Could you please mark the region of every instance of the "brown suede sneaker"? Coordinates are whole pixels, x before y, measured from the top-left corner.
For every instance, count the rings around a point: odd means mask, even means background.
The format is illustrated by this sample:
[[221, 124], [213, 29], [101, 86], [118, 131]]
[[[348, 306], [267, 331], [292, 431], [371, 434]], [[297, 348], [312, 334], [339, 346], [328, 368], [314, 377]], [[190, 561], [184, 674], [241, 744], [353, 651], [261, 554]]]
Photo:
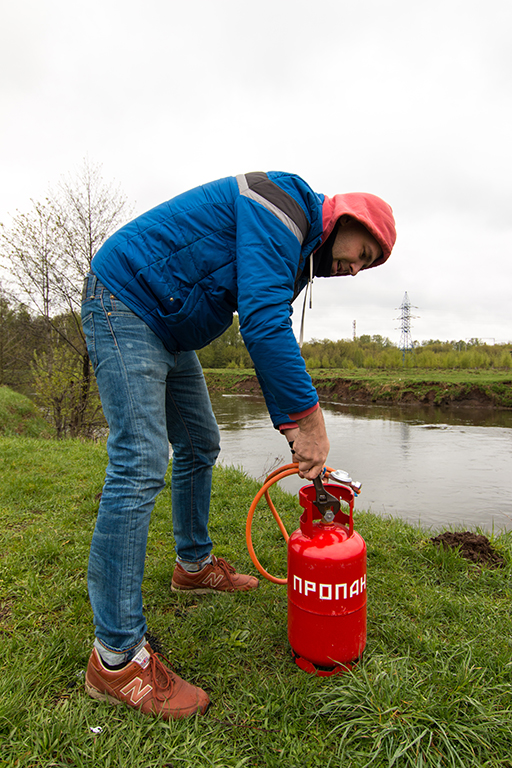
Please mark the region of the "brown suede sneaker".
[[200, 571], [196, 573], [189, 573], [178, 563], [175, 567], [172, 579], [171, 590], [176, 591], [186, 591], [196, 594], [205, 594], [213, 592], [224, 592], [249, 591], [257, 588], [259, 584], [258, 579], [251, 575], [238, 574], [233, 566], [228, 563], [225, 559], [212, 556], [212, 563], [207, 565]]
[[199, 713], [203, 715], [209, 704], [209, 697], [203, 690], [186, 682], [162, 663], [161, 659], [166, 659], [158, 653], [154, 653], [148, 643], [122, 670], [111, 671], [104, 666], [96, 649], [92, 653], [89, 660], [85, 680], [86, 692], [95, 699], [117, 705], [122, 703], [139, 710], [145, 714], [158, 715], [166, 720], [183, 718]]

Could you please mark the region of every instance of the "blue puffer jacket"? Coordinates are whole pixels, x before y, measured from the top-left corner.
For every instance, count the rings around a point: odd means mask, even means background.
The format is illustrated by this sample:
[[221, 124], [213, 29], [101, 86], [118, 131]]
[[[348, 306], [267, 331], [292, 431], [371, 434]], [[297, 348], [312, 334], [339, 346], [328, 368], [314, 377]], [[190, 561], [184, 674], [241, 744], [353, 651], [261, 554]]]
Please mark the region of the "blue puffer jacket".
[[156, 207], [127, 224], [106, 241], [92, 260], [92, 270], [108, 289], [151, 327], [170, 352], [199, 349], [220, 335], [230, 326], [234, 312], [238, 311], [242, 336], [256, 368], [273, 422], [277, 426], [316, 405], [318, 398], [304, 364], [291, 325], [291, 302], [303, 286], [302, 271], [306, 259], [331, 231], [340, 212], [333, 205], [329, 223], [323, 220], [323, 203], [335, 201], [315, 193], [300, 177], [288, 173], [271, 172], [249, 174], [222, 179], [191, 190]]

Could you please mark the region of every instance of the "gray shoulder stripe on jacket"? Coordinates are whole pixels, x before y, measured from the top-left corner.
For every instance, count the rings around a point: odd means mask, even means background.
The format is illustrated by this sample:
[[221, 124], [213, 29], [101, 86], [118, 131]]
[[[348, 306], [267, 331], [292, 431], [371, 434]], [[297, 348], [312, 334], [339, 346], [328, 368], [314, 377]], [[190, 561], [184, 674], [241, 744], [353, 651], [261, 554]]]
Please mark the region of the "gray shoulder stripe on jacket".
[[260, 172], [254, 172], [246, 174], [241, 174], [236, 176], [240, 194], [256, 201], [273, 213], [297, 238], [302, 245], [306, 237], [309, 228], [309, 224], [302, 208], [290, 195], [269, 179], [266, 173]]

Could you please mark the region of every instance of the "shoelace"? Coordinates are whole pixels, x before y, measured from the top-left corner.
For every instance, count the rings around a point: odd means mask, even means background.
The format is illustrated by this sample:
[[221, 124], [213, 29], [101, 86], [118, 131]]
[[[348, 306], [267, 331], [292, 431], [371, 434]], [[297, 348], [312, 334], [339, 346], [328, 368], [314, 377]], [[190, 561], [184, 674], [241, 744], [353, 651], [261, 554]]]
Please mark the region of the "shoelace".
[[[152, 653], [150, 657], [149, 666], [150, 667], [149, 671], [152, 682], [155, 684], [155, 696], [160, 699], [169, 698], [169, 689], [173, 689], [175, 680], [173, 672], [161, 661], [161, 659], [170, 664], [169, 660], [161, 654], [157, 653]], [[167, 693], [167, 695], [160, 695]]]
[[231, 574], [236, 572], [234, 567], [230, 564], [223, 558], [218, 558], [214, 556], [212, 558], [212, 564], [219, 567], [225, 575], [231, 587], [234, 588], [234, 584], [232, 579]]

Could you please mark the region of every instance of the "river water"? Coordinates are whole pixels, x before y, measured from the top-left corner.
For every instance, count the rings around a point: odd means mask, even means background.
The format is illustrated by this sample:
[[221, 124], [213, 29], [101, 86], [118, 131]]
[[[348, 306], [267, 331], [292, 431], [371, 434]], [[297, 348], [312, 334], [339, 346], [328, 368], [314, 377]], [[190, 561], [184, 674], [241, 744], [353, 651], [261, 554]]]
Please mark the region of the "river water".
[[[468, 409], [441, 410], [437, 408], [344, 405], [322, 402], [331, 448], [327, 463], [331, 467], [348, 471], [352, 478], [363, 483], [362, 492], [356, 500], [356, 509], [367, 509], [380, 515], [396, 517], [438, 532], [446, 529], [496, 531], [512, 529], [512, 497], [510, 491], [512, 471], [512, 412]], [[272, 426], [262, 397], [250, 395], [229, 395], [212, 393], [212, 403], [221, 431], [221, 452], [219, 463], [240, 467], [249, 475], [262, 479], [269, 471], [290, 461], [290, 455], [286, 441]], [[296, 492], [304, 481], [292, 476], [281, 483], [286, 490]]]

